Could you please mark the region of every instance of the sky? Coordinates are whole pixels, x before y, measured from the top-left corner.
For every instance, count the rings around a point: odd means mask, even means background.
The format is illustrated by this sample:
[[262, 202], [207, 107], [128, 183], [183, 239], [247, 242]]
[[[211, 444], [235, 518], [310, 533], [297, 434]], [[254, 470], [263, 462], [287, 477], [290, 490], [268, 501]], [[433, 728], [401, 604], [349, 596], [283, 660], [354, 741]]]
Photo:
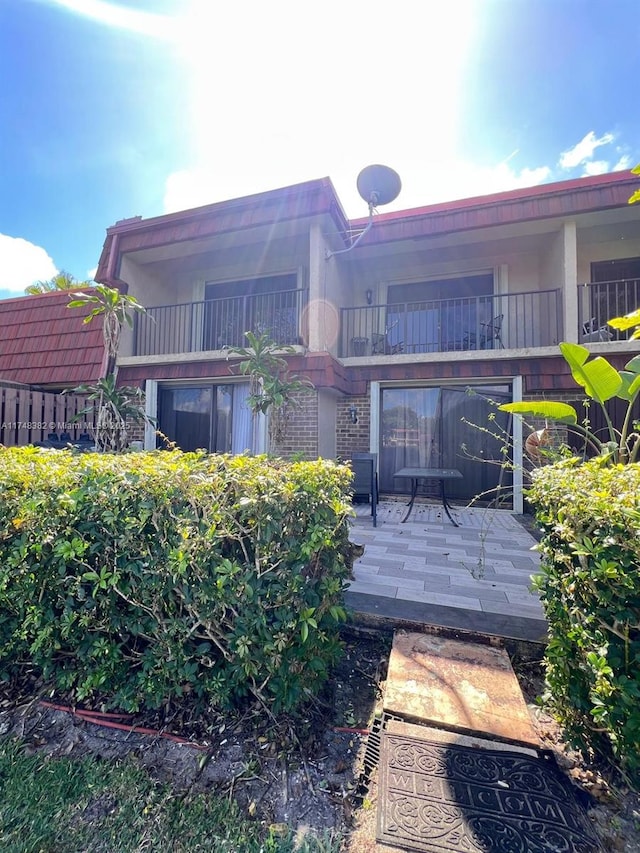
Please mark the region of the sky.
[[637, 107], [639, 19], [636, 0], [245, 0], [0, 0], [0, 298], [23, 295], [25, 286], [64, 270], [81, 280], [93, 277], [108, 226], [133, 215], [148, 217], [329, 176], [349, 217], [366, 216], [367, 208], [356, 192], [356, 175], [368, 164], [383, 163], [399, 172], [403, 191], [385, 210], [395, 210], [629, 168], [640, 161], [640, 112]]

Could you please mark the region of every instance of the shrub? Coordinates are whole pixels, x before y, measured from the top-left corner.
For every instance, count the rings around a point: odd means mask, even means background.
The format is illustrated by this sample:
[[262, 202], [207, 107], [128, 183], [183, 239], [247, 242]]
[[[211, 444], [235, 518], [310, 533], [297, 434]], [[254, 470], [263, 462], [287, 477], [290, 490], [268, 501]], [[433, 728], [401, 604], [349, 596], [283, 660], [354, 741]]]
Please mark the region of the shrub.
[[339, 653], [338, 625], [344, 620], [343, 587], [349, 571], [348, 514], [349, 469], [324, 461], [288, 464], [259, 457], [154, 452], [116, 456], [40, 450], [32, 447], [0, 449], [0, 664], [7, 674], [21, 660], [36, 666], [60, 689], [72, 691], [77, 700], [107, 694], [109, 704], [132, 712], [190, 693], [223, 708], [253, 696], [274, 711], [294, 709], [308, 693], [318, 690]]
[[537, 581], [549, 624], [549, 641], [546, 653], [547, 696], [554, 712], [576, 744], [609, 753], [636, 778], [640, 778], [640, 559], [640, 465], [609, 465], [603, 457], [579, 465], [576, 458], [536, 470], [529, 493], [543, 536], [541, 544], [542, 574]]

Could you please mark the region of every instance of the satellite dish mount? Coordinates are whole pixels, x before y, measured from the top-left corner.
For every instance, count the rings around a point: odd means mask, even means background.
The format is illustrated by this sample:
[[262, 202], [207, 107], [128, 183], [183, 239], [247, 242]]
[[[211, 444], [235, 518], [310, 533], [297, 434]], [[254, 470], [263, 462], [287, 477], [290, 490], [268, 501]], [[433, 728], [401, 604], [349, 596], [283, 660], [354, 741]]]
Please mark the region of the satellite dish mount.
[[385, 205], [395, 200], [401, 191], [401, 181], [399, 175], [391, 168], [377, 164], [365, 167], [359, 174], [357, 180], [357, 189], [362, 199], [368, 204], [369, 212], [369, 221], [366, 227], [349, 247], [335, 252], [327, 251], [326, 258], [352, 251], [372, 227], [375, 209], [380, 205]]

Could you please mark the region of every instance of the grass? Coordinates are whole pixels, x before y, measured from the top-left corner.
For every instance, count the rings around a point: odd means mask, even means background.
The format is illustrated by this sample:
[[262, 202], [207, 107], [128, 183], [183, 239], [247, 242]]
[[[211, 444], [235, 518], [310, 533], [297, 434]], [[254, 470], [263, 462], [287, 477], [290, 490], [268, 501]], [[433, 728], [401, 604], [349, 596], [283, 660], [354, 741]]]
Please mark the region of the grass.
[[22, 744], [12, 739], [0, 739], [0, 849], [6, 853], [136, 853], [143, 850], [170, 850], [174, 853], [194, 853], [214, 850], [221, 853], [337, 853], [340, 841], [329, 835], [320, 839], [307, 838], [297, 843], [289, 833], [280, 834], [246, 818], [233, 801], [207, 793], [176, 792], [168, 785], [155, 781], [130, 758], [116, 764], [89, 757], [78, 759], [50, 759], [42, 755], [27, 755]]

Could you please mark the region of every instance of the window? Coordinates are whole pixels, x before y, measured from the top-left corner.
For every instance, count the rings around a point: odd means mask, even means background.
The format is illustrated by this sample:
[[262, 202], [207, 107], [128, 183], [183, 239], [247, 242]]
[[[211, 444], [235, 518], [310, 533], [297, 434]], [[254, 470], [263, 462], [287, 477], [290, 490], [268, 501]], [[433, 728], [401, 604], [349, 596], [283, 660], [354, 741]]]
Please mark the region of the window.
[[158, 430], [185, 452], [203, 449], [216, 452], [237, 454], [254, 449], [252, 414], [247, 404], [249, 393], [249, 383], [244, 383], [175, 387], [160, 387], [158, 391]]
[[244, 335], [247, 330], [258, 334], [267, 333], [272, 340], [284, 345], [298, 344], [298, 304], [297, 273], [218, 283], [210, 283], [205, 286], [205, 310], [204, 349], [220, 349], [230, 346], [244, 346], [246, 342]]
[[[511, 474], [501, 468], [503, 441], [499, 438], [502, 429], [507, 434], [510, 430], [509, 414], [498, 411], [494, 403], [510, 402], [513, 396], [509, 385], [478, 385], [470, 386], [390, 387], [381, 390], [380, 445], [380, 490], [389, 493], [401, 493], [407, 489], [407, 481], [393, 478], [393, 472], [405, 467], [457, 468], [464, 476], [448, 484], [447, 490], [452, 497], [465, 500], [484, 494], [489, 501], [495, 497], [494, 491], [499, 485], [510, 492]], [[489, 414], [495, 414], [495, 420], [489, 421]]]
[[402, 347], [403, 352], [436, 352], [476, 348], [470, 342], [479, 339], [478, 330], [492, 319], [493, 272], [390, 286], [387, 299], [387, 335], [390, 346]]

